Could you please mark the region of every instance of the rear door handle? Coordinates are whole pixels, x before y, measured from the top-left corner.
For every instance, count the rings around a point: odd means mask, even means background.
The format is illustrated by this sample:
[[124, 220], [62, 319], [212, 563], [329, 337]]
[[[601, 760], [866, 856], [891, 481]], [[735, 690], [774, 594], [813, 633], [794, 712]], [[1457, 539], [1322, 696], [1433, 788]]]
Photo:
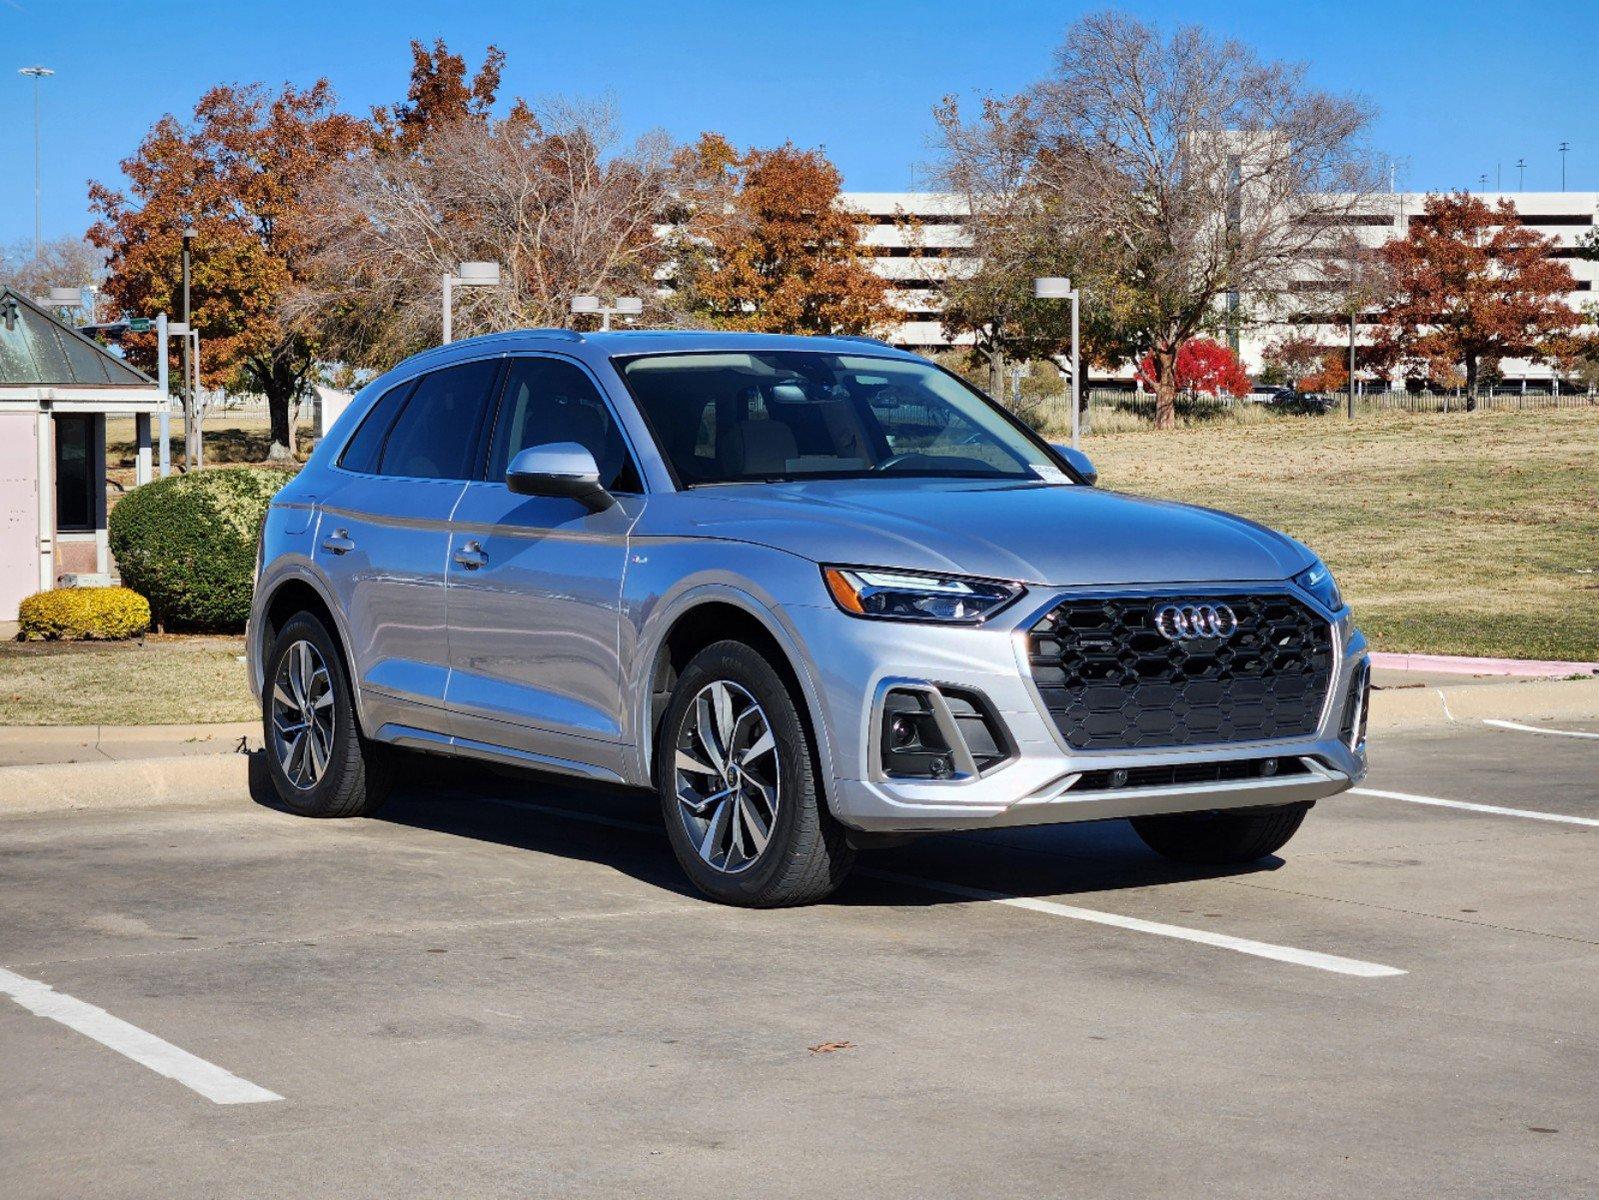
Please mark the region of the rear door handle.
[[337, 529], [321, 542], [322, 548], [338, 556], [347, 553], [355, 548], [355, 543], [348, 535], [346, 529]]
[[476, 540], [467, 542], [453, 553], [453, 560], [464, 568], [470, 570], [475, 570], [485, 565], [488, 561], [488, 557]]

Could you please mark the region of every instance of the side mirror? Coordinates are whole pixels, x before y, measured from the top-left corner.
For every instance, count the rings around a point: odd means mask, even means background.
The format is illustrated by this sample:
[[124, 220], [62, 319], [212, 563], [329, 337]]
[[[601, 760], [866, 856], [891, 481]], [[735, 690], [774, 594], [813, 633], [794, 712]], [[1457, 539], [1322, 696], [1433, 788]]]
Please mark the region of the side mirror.
[[1099, 475], [1089, 456], [1082, 451], [1063, 444], [1051, 443], [1051, 448], [1064, 459], [1077, 474], [1090, 486], [1097, 484]]
[[514, 494], [533, 496], [563, 497], [575, 499], [597, 512], [613, 506], [615, 500], [600, 483], [598, 467], [591, 452], [578, 443], [563, 442], [529, 447], [516, 454], [509, 464], [506, 475], [507, 488]]

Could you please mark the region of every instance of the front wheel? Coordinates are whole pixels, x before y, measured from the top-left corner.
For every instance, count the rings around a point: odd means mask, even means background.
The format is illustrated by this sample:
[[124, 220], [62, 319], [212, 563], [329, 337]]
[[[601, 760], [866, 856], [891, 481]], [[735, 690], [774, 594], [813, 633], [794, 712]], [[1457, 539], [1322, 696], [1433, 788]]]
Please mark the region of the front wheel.
[[264, 743], [269, 774], [282, 804], [301, 815], [320, 817], [366, 816], [375, 811], [387, 796], [392, 780], [391, 749], [362, 737], [355, 709], [352, 688], [333, 635], [316, 615], [302, 611], [287, 622], [277, 636], [267, 658], [262, 697]]
[[854, 859], [843, 829], [827, 812], [816, 776], [814, 747], [796, 697], [762, 654], [742, 642], [723, 641], [704, 649], [689, 663], [678, 680], [659, 734], [656, 773], [666, 827], [677, 859], [697, 889], [724, 903], [753, 907], [802, 905], [823, 899], [841, 883]]
[[1131, 818], [1132, 827], [1150, 848], [1173, 861], [1199, 865], [1238, 865], [1256, 861], [1280, 850], [1297, 832], [1310, 806], [1304, 803], [1243, 812], [1218, 811], [1170, 814]]

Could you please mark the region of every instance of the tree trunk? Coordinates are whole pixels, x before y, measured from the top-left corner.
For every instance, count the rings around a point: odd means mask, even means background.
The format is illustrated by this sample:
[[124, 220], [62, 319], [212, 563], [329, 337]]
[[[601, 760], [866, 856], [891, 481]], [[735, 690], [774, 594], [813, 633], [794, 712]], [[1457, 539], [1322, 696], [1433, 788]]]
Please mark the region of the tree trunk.
[[1177, 390], [1177, 373], [1176, 368], [1177, 352], [1175, 348], [1158, 345], [1153, 352], [1156, 380], [1155, 428], [1160, 429], [1170, 429], [1175, 427], [1175, 402]]
[[1005, 356], [1002, 350], [994, 348], [989, 353], [990, 394], [995, 401], [1003, 406], [1005, 402]]
[[296, 452], [294, 423], [292, 419], [293, 394], [271, 386], [265, 393], [269, 415], [271, 443], [268, 453], [268, 460], [293, 460]]
[[1464, 408], [1468, 412], [1475, 411], [1477, 394], [1478, 364], [1478, 357], [1468, 355], [1465, 360], [1466, 376], [1465, 382], [1466, 396]]

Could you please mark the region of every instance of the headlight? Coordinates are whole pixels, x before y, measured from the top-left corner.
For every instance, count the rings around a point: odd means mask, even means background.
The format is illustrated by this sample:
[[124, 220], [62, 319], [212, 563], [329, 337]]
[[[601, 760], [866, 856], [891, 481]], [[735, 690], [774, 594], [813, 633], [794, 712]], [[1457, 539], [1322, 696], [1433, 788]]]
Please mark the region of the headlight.
[[1315, 597], [1332, 612], [1339, 612], [1344, 606], [1344, 600], [1329, 568], [1318, 558], [1313, 565], [1294, 577], [1294, 582]]
[[864, 617], [972, 625], [979, 624], [1024, 593], [1022, 585], [997, 581], [911, 573], [871, 568], [823, 566], [823, 577], [834, 600], [844, 612]]

